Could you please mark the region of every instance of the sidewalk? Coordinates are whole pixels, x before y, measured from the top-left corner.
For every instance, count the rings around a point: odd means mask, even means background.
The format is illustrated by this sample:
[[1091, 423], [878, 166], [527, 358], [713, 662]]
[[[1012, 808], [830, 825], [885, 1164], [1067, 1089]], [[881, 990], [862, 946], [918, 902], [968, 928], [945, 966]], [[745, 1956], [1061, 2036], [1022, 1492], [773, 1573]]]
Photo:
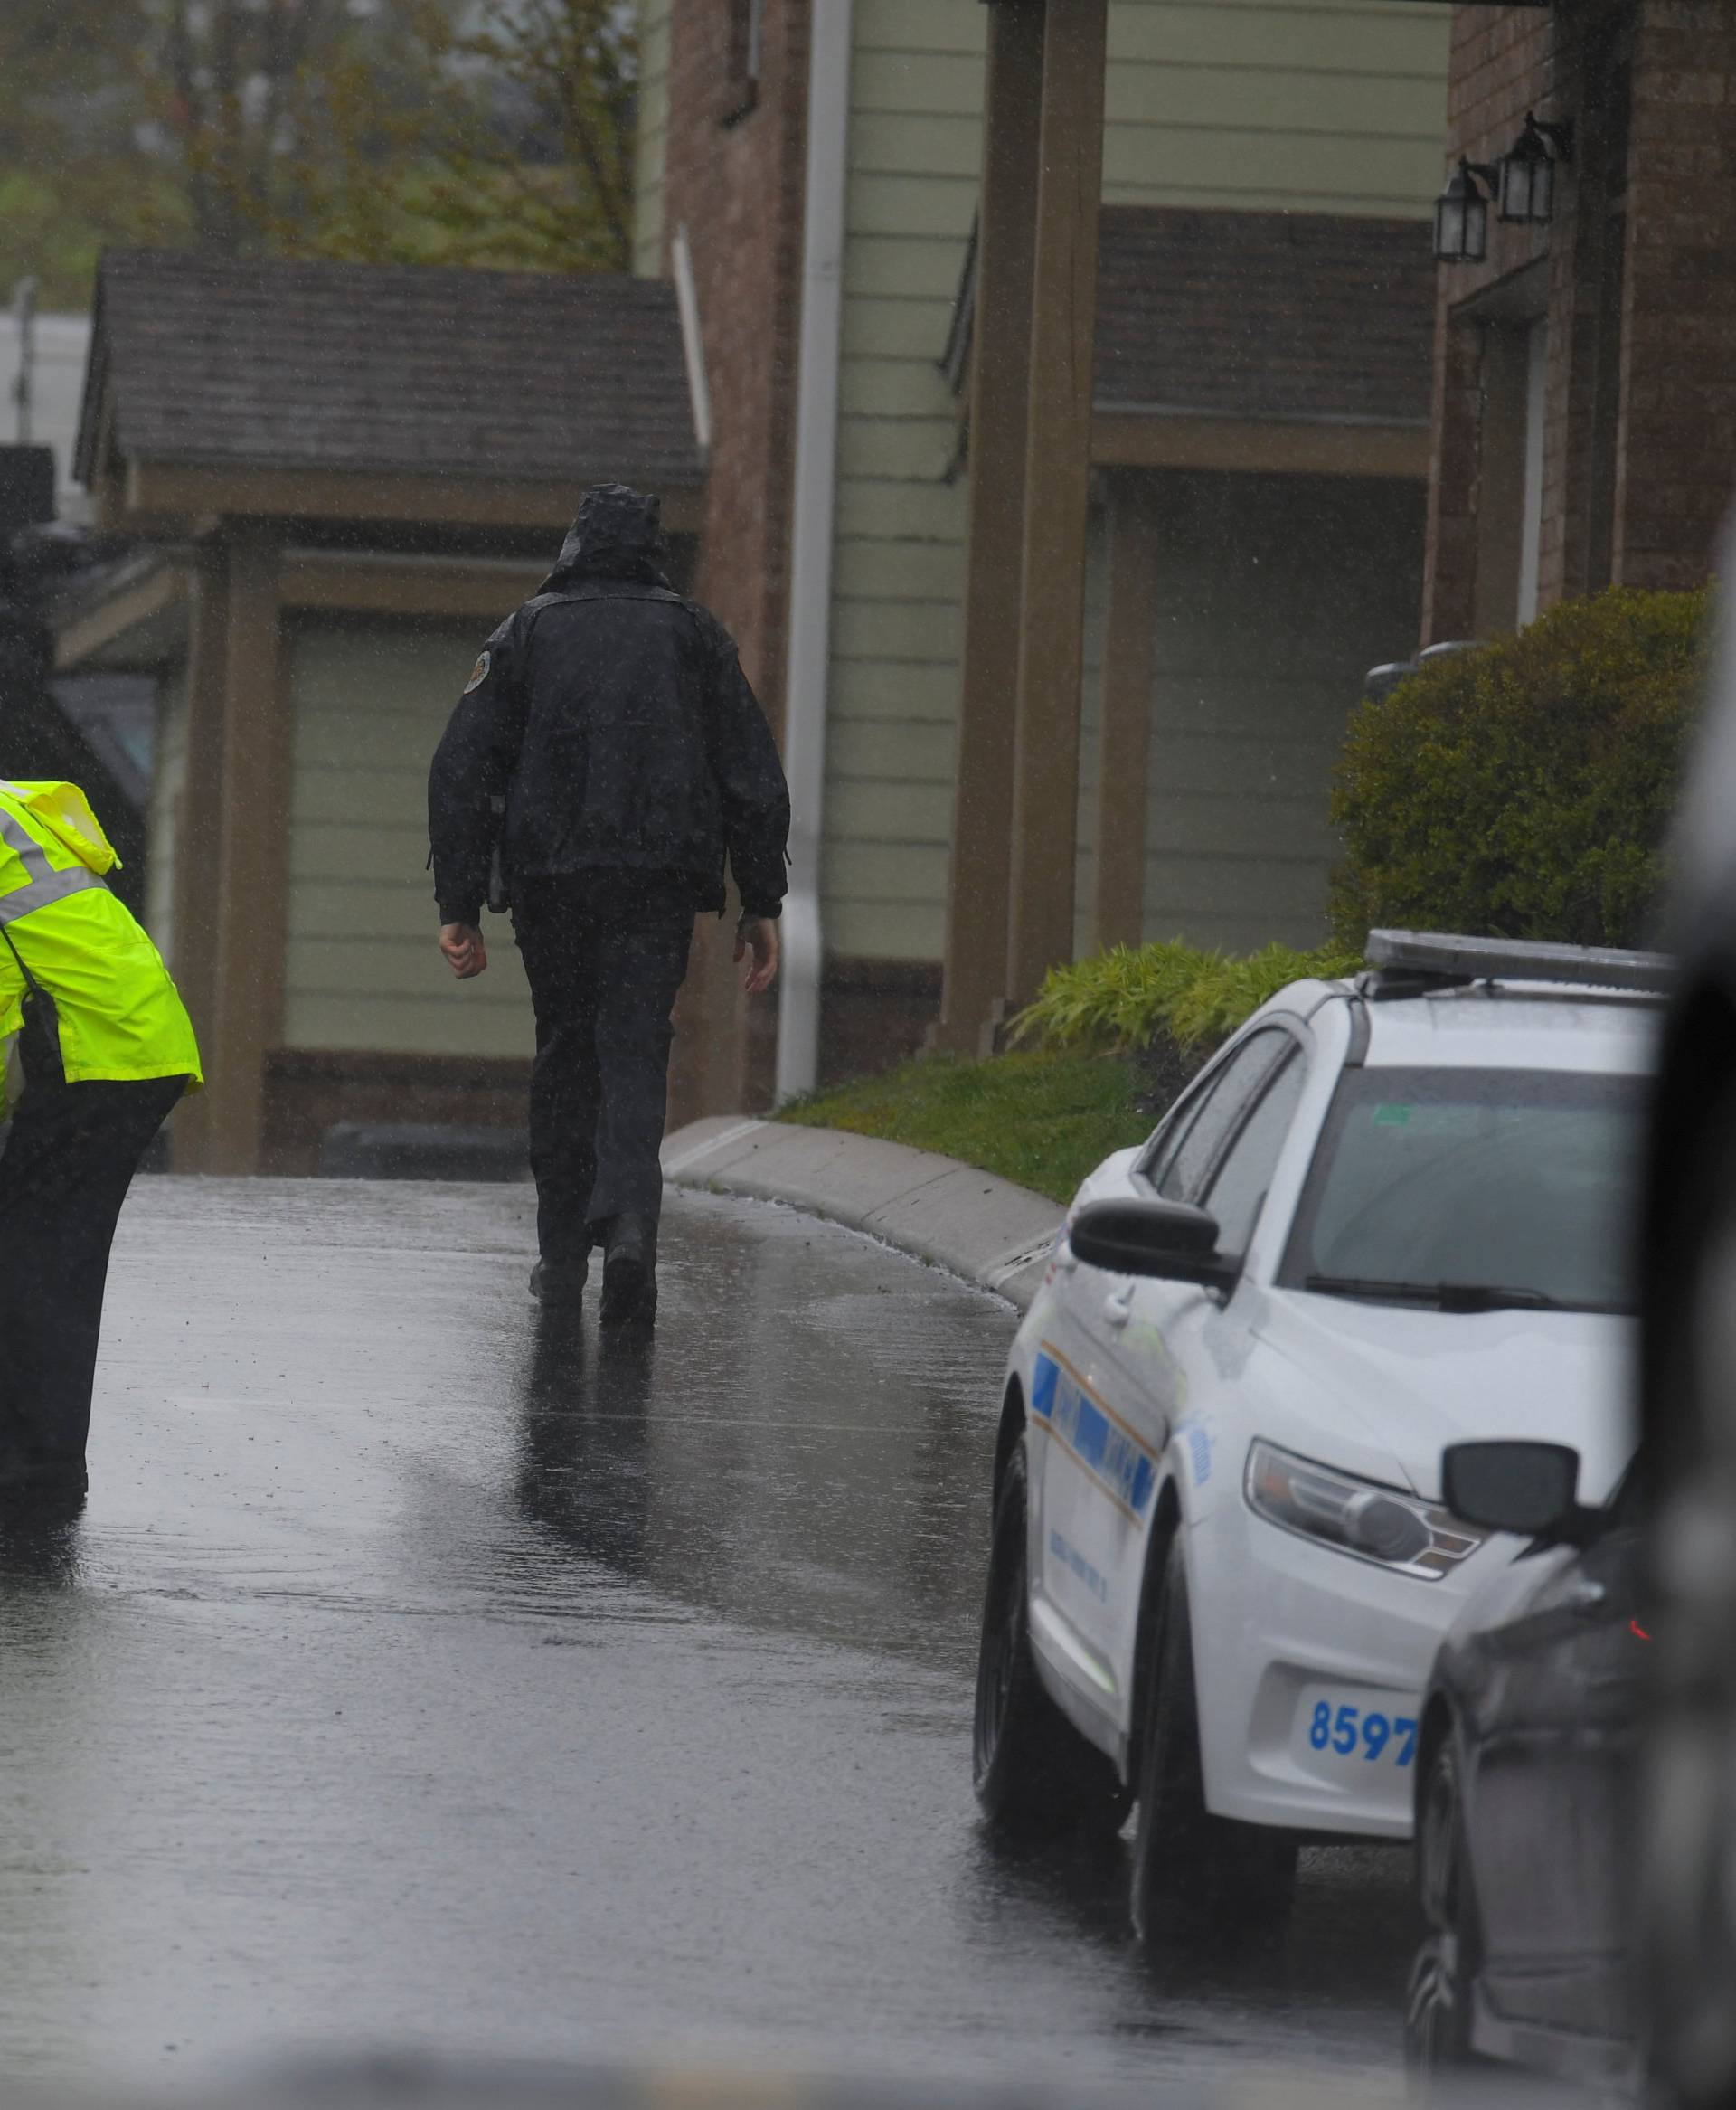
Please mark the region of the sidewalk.
[[1039, 1285], [1063, 1211], [1051, 1199], [957, 1160], [877, 1139], [737, 1116], [722, 1116], [693, 1122], [666, 1138], [662, 1150], [665, 1177], [675, 1185], [787, 1204], [873, 1236], [1027, 1309]]

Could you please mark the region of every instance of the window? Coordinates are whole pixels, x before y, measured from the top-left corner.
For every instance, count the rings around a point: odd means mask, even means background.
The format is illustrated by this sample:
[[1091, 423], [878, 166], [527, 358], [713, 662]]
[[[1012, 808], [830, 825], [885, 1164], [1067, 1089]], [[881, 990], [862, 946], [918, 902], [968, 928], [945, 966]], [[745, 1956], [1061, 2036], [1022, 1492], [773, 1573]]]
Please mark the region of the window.
[[1205, 1204], [1219, 1224], [1219, 1251], [1240, 1258], [1247, 1250], [1301, 1097], [1307, 1073], [1298, 1050], [1286, 1059], [1245, 1120], [1206, 1191]]
[[1268, 1029], [1251, 1036], [1205, 1083], [1191, 1106], [1183, 1106], [1173, 1133], [1165, 1130], [1146, 1170], [1160, 1195], [1170, 1200], [1197, 1201], [1227, 1141], [1252, 1101], [1295, 1044], [1279, 1029]]

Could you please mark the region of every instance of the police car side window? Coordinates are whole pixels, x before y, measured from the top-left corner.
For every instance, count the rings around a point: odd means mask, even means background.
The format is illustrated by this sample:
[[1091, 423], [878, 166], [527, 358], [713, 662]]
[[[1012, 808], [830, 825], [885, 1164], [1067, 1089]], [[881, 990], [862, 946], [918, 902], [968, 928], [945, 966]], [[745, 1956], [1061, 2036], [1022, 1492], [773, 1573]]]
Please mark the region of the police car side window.
[[1168, 1143], [1150, 1171], [1158, 1193], [1167, 1199], [1197, 1202], [1229, 1137], [1234, 1132], [1245, 1111], [1294, 1044], [1280, 1029], [1269, 1029], [1250, 1036], [1216, 1074], [1197, 1109], [1172, 1145]]
[[1221, 1162], [1205, 1195], [1204, 1204], [1220, 1224], [1219, 1251], [1238, 1258], [1246, 1252], [1302, 1093], [1307, 1073], [1299, 1051], [1292, 1050], [1253, 1106]]

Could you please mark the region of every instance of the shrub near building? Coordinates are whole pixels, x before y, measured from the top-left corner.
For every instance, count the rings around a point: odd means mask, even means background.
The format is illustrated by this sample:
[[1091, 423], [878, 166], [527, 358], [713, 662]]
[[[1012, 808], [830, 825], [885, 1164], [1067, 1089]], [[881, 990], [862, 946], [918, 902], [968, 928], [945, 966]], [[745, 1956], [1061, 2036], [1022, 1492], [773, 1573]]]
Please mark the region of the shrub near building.
[[1262, 1003], [1294, 979], [1355, 973], [1369, 928], [1410, 927], [1600, 945], [1644, 942], [1662, 876], [1663, 851], [1699, 693], [1708, 595], [1614, 591], [1560, 607], [1515, 637], [1432, 663], [1354, 716], [1336, 779], [1332, 809], [1348, 853], [1335, 877], [1332, 943], [1307, 952], [1277, 944], [1230, 957], [1175, 940], [1114, 949], [1054, 968], [1009, 1036], [1026, 1049], [980, 1063], [917, 1060], [880, 1077], [853, 1081], [780, 1111], [780, 1119], [881, 1136], [959, 1158], [1064, 1200], [1107, 1152], [1137, 1141], [1205, 1059]]
[[1561, 605], [1514, 637], [1430, 663], [1381, 700], [1364, 703], [1353, 718], [1335, 779], [1332, 809], [1347, 853], [1335, 875], [1330, 920], [1344, 944], [1360, 946], [1371, 927], [1422, 928], [1585, 944], [1634, 945], [1646, 941], [1662, 877], [1663, 852], [1700, 690], [1709, 595], [1615, 591]]

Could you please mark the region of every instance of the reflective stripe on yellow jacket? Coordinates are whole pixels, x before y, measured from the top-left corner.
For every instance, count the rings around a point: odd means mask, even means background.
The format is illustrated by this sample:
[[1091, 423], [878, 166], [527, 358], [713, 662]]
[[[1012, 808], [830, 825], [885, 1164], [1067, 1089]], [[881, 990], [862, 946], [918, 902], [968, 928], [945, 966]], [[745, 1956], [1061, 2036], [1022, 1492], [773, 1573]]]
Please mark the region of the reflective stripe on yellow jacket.
[[[81, 791], [67, 782], [0, 781], [0, 924], [30, 973], [53, 998], [59, 1016], [62, 1057], [68, 1082], [141, 1080], [184, 1074], [203, 1082], [196, 1038], [178, 993], [150, 938], [101, 878], [119, 862]], [[19, 1029], [24, 980], [11, 948], [0, 941], [0, 1049]]]

